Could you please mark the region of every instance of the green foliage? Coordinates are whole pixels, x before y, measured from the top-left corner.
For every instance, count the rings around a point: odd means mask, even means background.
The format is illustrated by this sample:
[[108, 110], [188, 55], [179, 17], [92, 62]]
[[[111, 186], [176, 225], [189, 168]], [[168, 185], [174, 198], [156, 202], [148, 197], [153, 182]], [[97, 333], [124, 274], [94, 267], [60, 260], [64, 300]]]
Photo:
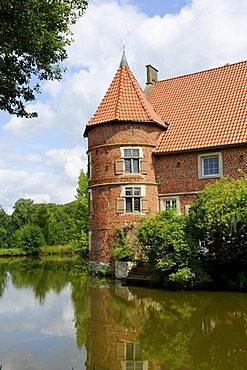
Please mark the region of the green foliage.
[[103, 277], [108, 277], [112, 275], [110, 270], [109, 268], [105, 268], [103, 267], [98, 270], [98, 274]]
[[199, 194], [189, 213], [189, 222], [190, 232], [195, 240], [204, 240], [211, 256], [224, 263], [228, 261], [246, 264], [247, 262], [247, 177], [236, 180], [229, 178], [224, 178], [210, 185], [206, 186], [201, 194]]
[[10, 217], [5, 211], [1, 205], [0, 207], [0, 248], [4, 248], [7, 247], [8, 243], [8, 239], [10, 234]]
[[133, 230], [133, 225], [129, 225], [123, 228], [117, 228], [116, 231], [116, 236], [114, 242], [112, 251], [112, 255], [115, 260], [124, 261], [131, 261], [135, 259], [135, 253], [131, 245], [130, 240], [131, 242], [130, 235], [130, 234]]
[[59, 63], [67, 58], [66, 46], [72, 42], [70, 27], [83, 13], [88, 5], [88, 1], [84, 0], [65, 0], [61, 1], [53, 0], [1, 0], [0, 9], [0, 109], [19, 116], [30, 117], [38, 116], [36, 113], [28, 113], [25, 109], [24, 103], [35, 100], [35, 93], [39, 91], [39, 85], [37, 81], [48, 80], [61, 79], [62, 73]]
[[29, 254], [39, 254], [41, 248], [45, 243], [43, 235], [41, 230], [38, 226], [26, 225], [25, 225], [16, 231], [14, 235], [14, 239], [18, 246]]
[[75, 209], [72, 228], [71, 229], [72, 238], [72, 242], [76, 250], [80, 252], [80, 253], [85, 259], [88, 255], [89, 244], [88, 237], [89, 230], [88, 219], [88, 182], [87, 175], [81, 170], [78, 181], [78, 186], [77, 191]]
[[[22, 198], [16, 201], [12, 216], [7, 215], [3, 208], [0, 206], [0, 248], [6, 249], [20, 247], [21, 244], [20, 237], [22, 233], [21, 229], [25, 226], [33, 226], [38, 228], [42, 233], [46, 245], [53, 246], [73, 244], [73, 248], [82, 251], [85, 257], [88, 253], [88, 225], [87, 202], [87, 194], [83, 193], [83, 188], [79, 191], [78, 200], [64, 205], [59, 205], [50, 203], [46, 204], [34, 204], [33, 200]], [[84, 184], [87, 190], [87, 179], [85, 183], [85, 176], [84, 173]], [[81, 175], [80, 182], [83, 176]]]
[[159, 213], [153, 218], [143, 218], [140, 226], [137, 230], [137, 237], [142, 247], [142, 250], [147, 260], [147, 264], [150, 270], [161, 276], [165, 285], [170, 287], [174, 287], [177, 289], [181, 289], [194, 287], [206, 282], [209, 278], [200, 267], [199, 262], [195, 256], [195, 251], [188, 239], [186, 232], [186, 218], [175, 213], [175, 211], [167, 211]]
[[41, 250], [41, 254], [48, 255], [71, 255], [75, 253], [73, 246], [69, 244], [65, 244], [67, 245], [62, 245], [48, 246], [46, 245], [42, 246]]
[[14, 230], [16, 230], [21, 227], [27, 224], [30, 224], [31, 222], [32, 215], [33, 211], [33, 204], [34, 204], [33, 200], [21, 198], [15, 202], [14, 209], [12, 216], [12, 226]]

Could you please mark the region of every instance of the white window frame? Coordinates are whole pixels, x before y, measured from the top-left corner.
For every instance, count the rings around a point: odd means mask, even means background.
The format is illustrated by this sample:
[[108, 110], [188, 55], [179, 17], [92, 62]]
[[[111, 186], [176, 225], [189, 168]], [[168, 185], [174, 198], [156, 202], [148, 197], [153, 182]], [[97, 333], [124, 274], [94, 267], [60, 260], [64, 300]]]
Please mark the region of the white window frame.
[[185, 204], [184, 208], [185, 206], [185, 215], [188, 216], [189, 214], [190, 209], [192, 204]]
[[173, 207], [169, 207], [167, 208], [165, 204], [167, 201], [172, 202], [176, 201], [176, 209], [178, 214], [182, 213], [181, 212], [180, 207], [180, 200], [178, 196], [165, 196], [160, 198], [160, 209], [161, 211], [165, 211], [170, 209]]
[[91, 156], [91, 152], [88, 152], [88, 166], [87, 164], [88, 172], [88, 180], [91, 180], [92, 174], [92, 165], [91, 161], [92, 157]]
[[[125, 201], [124, 212], [126, 214], [134, 214], [132, 213], [138, 214], [142, 213], [142, 200], [146, 195], [146, 186], [144, 185], [134, 184], [130, 184], [121, 187], [121, 192], [120, 196], [122, 199], [123, 197]], [[133, 203], [134, 201], [135, 196], [134, 193], [134, 189], [136, 188], [140, 189], [140, 195], [138, 195], [138, 198], [140, 198], [140, 211], [135, 211], [133, 206], [132, 212], [130, 212], [126, 211], [126, 198], [132, 198]], [[132, 196], [126, 196], [126, 189], [129, 189], [127, 188], [131, 188], [133, 189], [133, 193]]]
[[[137, 366], [141, 364], [142, 366], [142, 370], [148, 370], [148, 361], [143, 361], [142, 358], [137, 358], [136, 355], [137, 346], [139, 346], [140, 346], [138, 342], [124, 341], [122, 341], [117, 343], [117, 357], [120, 361], [121, 359], [122, 370], [126, 370], [128, 368], [128, 364], [131, 364], [133, 369], [136, 369]], [[131, 358], [127, 359], [127, 345], [132, 343], [133, 347], [133, 355]], [[138, 352], [140, 352], [140, 347], [139, 347]], [[119, 347], [122, 350], [118, 351]]]
[[[137, 174], [141, 173], [141, 160], [143, 157], [143, 148], [138, 146], [125, 146], [120, 148], [121, 158], [122, 158], [124, 162], [123, 167], [124, 165], [124, 173], [133, 174]], [[134, 156], [129, 157], [131, 161], [131, 165], [132, 171], [128, 172], [125, 171], [125, 160], [127, 159], [124, 154], [125, 150], [132, 150], [135, 149], [139, 150], [139, 156], [137, 157], [132, 157]], [[139, 159], [138, 172], [134, 172], [133, 169], [133, 160], [135, 159]]]
[[90, 218], [92, 216], [94, 212], [93, 211], [93, 198], [92, 189], [88, 189], [88, 213]]
[[89, 231], [88, 237], [89, 239], [89, 250], [91, 250], [92, 242], [92, 231]]
[[[222, 153], [220, 152], [213, 152], [211, 153], [207, 153], [199, 155], [198, 156], [198, 175], [199, 179], [214, 178], [218, 178], [223, 176], [223, 170], [222, 157]], [[204, 172], [204, 159], [209, 158], [214, 158], [212, 157], [217, 157], [218, 159], [219, 168], [219, 172], [214, 174], [205, 175]]]

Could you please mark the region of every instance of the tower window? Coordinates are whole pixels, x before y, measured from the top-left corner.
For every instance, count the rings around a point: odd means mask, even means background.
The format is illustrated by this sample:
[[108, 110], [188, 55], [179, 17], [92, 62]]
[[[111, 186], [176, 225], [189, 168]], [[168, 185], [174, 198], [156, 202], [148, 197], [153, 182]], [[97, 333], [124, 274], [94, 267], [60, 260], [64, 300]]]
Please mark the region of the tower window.
[[141, 188], [139, 187], [126, 187], [125, 190], [125, 211], [128, 212], [140, 212], [141, 210]]
[[138, 148], [127, 148], [123, 150], [124, 158], [124, 171], [127, 173], [139, 173], [140, 171], [140, 149]]

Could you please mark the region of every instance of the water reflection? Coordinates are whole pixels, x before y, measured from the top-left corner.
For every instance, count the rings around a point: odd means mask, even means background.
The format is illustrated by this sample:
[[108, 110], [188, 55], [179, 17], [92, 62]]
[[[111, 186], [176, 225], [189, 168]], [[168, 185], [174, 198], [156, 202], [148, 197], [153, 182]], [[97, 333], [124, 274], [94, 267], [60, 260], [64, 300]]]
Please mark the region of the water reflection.
[[78, 262], [69, 260], [61, 262], [47, 260], [43, 261], [22, 260], [21, 262], [0, 263], [0, 361], [3, 365], [3, 370], [46, 369], [103, 370], [154, 370], [187, 369], [191, 370], [218, 369], [246, 369], [247, 357], [247, 295], [238, 293], [208, 292], [171, 292], [133, 287], [125, 287], [114, 281], [104, 281], [89, 277], [82, 271]]

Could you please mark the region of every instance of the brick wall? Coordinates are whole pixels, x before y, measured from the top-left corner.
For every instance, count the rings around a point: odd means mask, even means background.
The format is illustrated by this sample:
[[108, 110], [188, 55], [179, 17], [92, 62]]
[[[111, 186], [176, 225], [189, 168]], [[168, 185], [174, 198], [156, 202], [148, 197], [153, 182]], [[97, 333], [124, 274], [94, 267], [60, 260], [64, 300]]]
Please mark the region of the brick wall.
[[[114, 122], [90, 127], [88, 134], [88, 148], [91, 158], [91, 177], [89, 181], [89, 187], [92, 197], [93, 211], [90, 216], [89, 225], [91, 236], [90, 261], [111, 263], [111, 250], [113, 246], [116, 228], [125, 226], [127, 222], [138, 224], [141, 216], [146, 214], [122, 213], [117, 213], [117, 200], [121, 194], [122, 186], [135, 186], [144, 185], [146, 193], [145, 197], [148, 201], [148, 206], [151, 211], [149, 215], [154, 215], [160, 208], [160, 198], [168, 196], [178, 196], [181, 212], [185, 212], [187, 205], [194, 201], [196, 194], [202, 190], [206, 184], [214, 182], [214, 178], [199, 179], [198, 172], [198, 154], [221, 153], [223, 166], [223, 174], [236, 178], [240, 177], [239, 168], [247, 174], [247, 145], [243, 146], [211, 150], [178, 153], [165, 155], [154, 155], [153, 152], [163, 128], [155, 124], [127, 123]], [[148, 163], [147, 174], [116, 174], [116, 162], [121, 156], [120, 148], [126, 145], [133, 145], [140, 146], [143, 151], [143, 157]]]
[[198, 152], [184, 153], [180, 153], [158, 156], [154, 156], [154, 165], [159, 195], [174, 194], [179, 194], [180, 199], [181, 211], [184, 212], [184, 206], [194, 201], [196, 194], [204, 188], [206, 184], [212, 183], [216, 180], [215, 178], [199, 179], [198, 174], [198, 154], [217, 153], [222, 152], [223, 175], [238, 178], [241, 176], [240, 170], [247, 174], [247, 146], [240, 146], [238, 147], [231, 147], [222, 149], [208, 150]]
[[[123, 213], [119, 214], [117, 211], [117, 199], [120, 198], [122, 186], [136, 186], [143, 185], [145, 188], [145, 194], [144, 198], [148, 200], [148, 208], [151, 209], [151, 214], [155, 214], [158, 210], [158, 192], [152, 158], [152, 152], [157, 143], [157, 139], [162, 131], [162, 128], [154, 124], [147, 124], [119, 123], [97, 125], [89, 129], [88, 136], [88, 148], [91, 158], [91, 177], [89, 181], [89, 188], [91, 193], [93, 205], [93, 212], [90, 216], [89, 223], [89, 228], [91, 232], [91, 244], [89, 257], [90, 261], [107, 262], [111, 263], [111, 250], [113, 245], [116, 227], [123, 227], [128, 223], [133, 223], [137, 224], [144, 213]], [[121, 147], [127, 145], [136, 145], [141, 147], [143, 151], [143, 159], [148, 160], [148, 169], [147, 174], [116, 174], [116, 161], [120, 159], [121, 155]]]

